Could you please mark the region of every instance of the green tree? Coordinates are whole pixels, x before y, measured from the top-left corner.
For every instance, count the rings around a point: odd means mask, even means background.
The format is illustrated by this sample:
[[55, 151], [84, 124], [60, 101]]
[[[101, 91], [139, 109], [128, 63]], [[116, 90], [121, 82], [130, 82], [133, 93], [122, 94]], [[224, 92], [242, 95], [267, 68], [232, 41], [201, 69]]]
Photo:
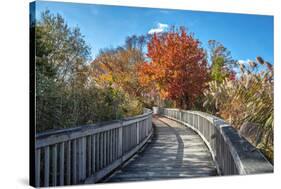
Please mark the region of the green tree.
[[210, 40], [208, 41], [209, 51], [209, 57], [211, 64], [211, 74], [212, 80], [216, 81], [221, 83], [225, 78], [231, 78], [235, 77], [235, 73], [233, 69], [237, 67], [236, 61], [232, 58], [231, 53], [224, 45], [219, 42], [215, 40]]
[[224, 62], [225, 62], [223, 57], [217, 56], [219, 57], [214, 58], [211, 69], [211, 74], [212, 80], [219, 81], [217, 82], [222, 82], [225, 78], [227, 75], [226, 71], [224, 69]]
[[42, 13], [40, 20], [35, 23], [36, 68], [35, 66], [36, 74], [36, 115], [37, 130], [41, 130], [65, 126], [66, 121], [63, 121], [64, 115], [63, 111], [68, 111], [67, 109], [73, 110], [72, 104], [75, 104], [75, 98], [72, 99], [72, 103], [67, 102], [68, 106], [67, 108], [64, 104], [68, 96], [74, 96], [74, 90], [76, 90], [79, 85], [84, 87], [87, 78], [85, 74], [80, 74], [87, 70], [86, 62], [89, 60], [90, 49], [87, 45], [80, 32], [79, 28], [69, 28], [62, 17], [58, 14], [56, 15], [52, 14], [47, 10]]

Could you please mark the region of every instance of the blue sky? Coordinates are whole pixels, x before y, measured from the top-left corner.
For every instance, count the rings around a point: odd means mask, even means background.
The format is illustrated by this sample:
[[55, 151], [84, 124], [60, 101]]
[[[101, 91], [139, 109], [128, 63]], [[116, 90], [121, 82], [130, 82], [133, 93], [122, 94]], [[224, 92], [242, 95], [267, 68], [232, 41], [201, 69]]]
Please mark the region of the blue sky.
[[114, 47], [124, 44], [125, 38], [134, 34], [138, 35], [145, 34], [149, 32], [159, 32], [172, 25], [177, 26], [184, 26], [188, 28], [190, 32], [194, 33], [195, 37], [201, 41], [204, 48], [206, 48], [208, 40], [214, 39], [220, 42], [231, 51], [232, 57], [237, 60], [244, 60], [255, 59], [256, 55], [261, 57], [273, 64], [273, 16], [241, 14], [233, 14], [195, 11], [146, 8], [128, 7], [101, 5], [72, 3], [65, 3], [41, 1], [37, 1], [36, 6], [36, 19], [40, 19], [41, 12], [47, 9], [54, 13], [58, 13], [62, 15], [67, 23], [71, 27], [78, 26], [85, 37], [86, 42], [90, 45], [92, 52], [92, 59], [96, 56], [99, 50], [103, 48]]

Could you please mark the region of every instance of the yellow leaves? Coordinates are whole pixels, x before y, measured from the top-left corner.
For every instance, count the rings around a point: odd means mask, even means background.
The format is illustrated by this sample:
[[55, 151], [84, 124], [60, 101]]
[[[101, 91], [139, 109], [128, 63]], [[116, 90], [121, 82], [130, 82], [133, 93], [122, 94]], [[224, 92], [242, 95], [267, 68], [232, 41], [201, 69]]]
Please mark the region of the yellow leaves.
[[106, 82], [113, 82], [113, 78], [111, 74], [102, 74], [97, 78], [101, 81]]

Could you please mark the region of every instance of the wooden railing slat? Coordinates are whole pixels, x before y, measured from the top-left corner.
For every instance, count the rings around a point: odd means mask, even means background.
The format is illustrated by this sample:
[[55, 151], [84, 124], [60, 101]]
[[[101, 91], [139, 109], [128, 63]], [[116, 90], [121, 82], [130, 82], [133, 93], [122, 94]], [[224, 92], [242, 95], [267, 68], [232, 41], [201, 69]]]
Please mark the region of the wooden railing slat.
[[104, 166], [104, 161], [102, 160], [104, 160], [103, 156], [104, 158], [104, 152], [103, 154], [104, 148], [104, 133], [100, 133], [100, 154], [99, 152], [100, 158], [100, 168], [103, 168]]
[[60, 158], [59, 156], [60, 162], [60, 171], [59, 169], [60, 173], [60, 184], [61, 186], [64, 185], [64, 143], [61, 143], [60, 146], [59, 151], [60, 149]]
[[50, 157], [49, 159], [50, 153], [49, 146], [45, 147], [44, 148], [44, 187], [48, 187], [49, 186], [49, 182], [50, 168]]
[[83, 182], [86, 178], [86, 171], [87, 173], [86, 168], [86, 156], [87, 158], [86, 150], [86, 146], [87, 140], [86, 142], [86, 137], [83, 137], [82, 140], [82, 159], [83, 157], [82, 162], [82, 180]]
[[35, 174], [35, 186], [38, 187], [40, 186], [40, 169], [41, 163], [40, 165], [41, 154], [41, 150], [39, 149], [37, 149], [35, 153], [35, 171], [36, 169]]
[[104, 142], [103, 147], [104, 145], [103, 156], [103, 164], [105, 168], [107, 164], [106, 160], [107, 158], [107, 132], [104, 132], [104, 139], [103, 137]]
[[101, 136], [100, 138], [100, 133], [96, 135], [96, 148], [97, 146], [96, 153], [96, 170], [99, 171], [101, 166], [100, 165], [100, 161], [101, 163], [100, 158], [100, 154], [101, 156], [100, 149], [100, 145], [101, 139], [100, 141]]
[[113, 132], [111, 129], [110, 134], [110, 139], [109, 137], [110, 143], [110, 149], [109, 156], [110, 154], [109, 159], [110, 164], [113, 160]]
[[87, 176], [90, 176], [92, 172], [92, 158], [91, 160], [92, 156], [92, 145], [91, 147], [92, 143], [92, 136], [88, 136], [87, 141], [87, 168], [86, 166], [87, 170]]
[[71, 184], [71, 141], [67, 141], [66, 146], [66, 151], [67, 149], [66, 156], [66, 184], [69, 185]]
[[53, 144], [52, 151], [52, 186], [56, 186], [57, 184], [57, 144], [55, 144], [54, 146]]
[[96, 135], [93, 135], [91, 139], [92, 139], [92, 160], [91, 158], [92, 162], [92, 174], [94, 174], [96, 170], [96, 164], [95, 166], [96, 158]]
[[72, 184], [77, 184], [77, 152], [76, 148], [77, 146], [77, 140], [73, 140], [72, 143]]

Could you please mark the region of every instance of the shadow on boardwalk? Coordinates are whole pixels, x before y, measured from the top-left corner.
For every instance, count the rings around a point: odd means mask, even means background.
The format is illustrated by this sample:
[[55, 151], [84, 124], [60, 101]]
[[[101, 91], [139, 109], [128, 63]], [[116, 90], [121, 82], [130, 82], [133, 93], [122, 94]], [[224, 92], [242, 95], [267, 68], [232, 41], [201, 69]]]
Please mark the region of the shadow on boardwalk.
[[186, 178], [210, 176], [216, 175], [216, 169], [210, 153], [202, 139], [192, 130], [174, 121], [161, 117], [153, 117], [154, 130], [154, 134], [152, 138], [145, 148], [104, 181], [105, 182], [116, 182], [135, 181], [158, 180], [165, 179]]

